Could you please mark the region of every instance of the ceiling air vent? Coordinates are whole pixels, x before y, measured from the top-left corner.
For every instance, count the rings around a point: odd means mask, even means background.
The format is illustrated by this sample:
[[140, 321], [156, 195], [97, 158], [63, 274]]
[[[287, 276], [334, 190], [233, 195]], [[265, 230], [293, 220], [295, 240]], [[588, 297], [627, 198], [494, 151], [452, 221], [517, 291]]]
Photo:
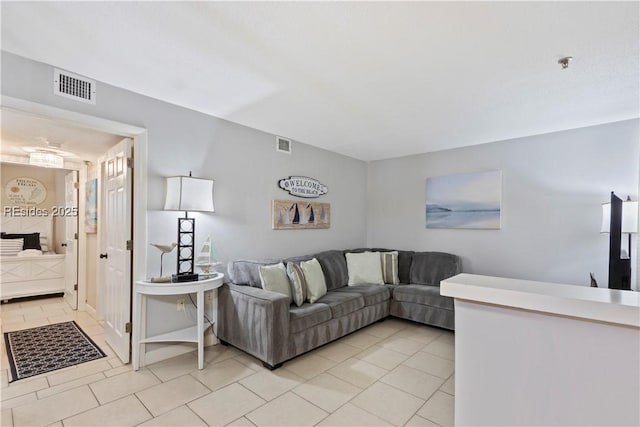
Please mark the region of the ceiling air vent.
[[291, 154], [291, 140], [286, 139], [278, 136], [276, 136], [276, 151], [284, 153]]
[[54, 71], [54, 94], [79, 101], [95, 105], [96, 89], [96, 81], [62, 70], [56, 69]]

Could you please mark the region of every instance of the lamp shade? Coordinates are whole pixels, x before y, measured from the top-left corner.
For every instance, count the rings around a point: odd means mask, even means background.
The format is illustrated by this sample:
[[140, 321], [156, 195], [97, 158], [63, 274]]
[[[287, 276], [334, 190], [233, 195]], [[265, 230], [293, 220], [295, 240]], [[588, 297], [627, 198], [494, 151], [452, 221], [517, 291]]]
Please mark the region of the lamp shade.
[[[637, 233], [638, 229], [638, 202], [628, 200], [623, 202], [622, 215], [622, 233]], [[602, 206], [602, 218], [601, 233], [610, 233], [611, 209], [611, 203], [604, 203]]]
[[214, 212], [213, 197], [213, 180], [193, 177], [189, 176], [178, 176], [174, 177], [168, 177], [166, 181], [167, 189], [164, 210], [190, 211]]

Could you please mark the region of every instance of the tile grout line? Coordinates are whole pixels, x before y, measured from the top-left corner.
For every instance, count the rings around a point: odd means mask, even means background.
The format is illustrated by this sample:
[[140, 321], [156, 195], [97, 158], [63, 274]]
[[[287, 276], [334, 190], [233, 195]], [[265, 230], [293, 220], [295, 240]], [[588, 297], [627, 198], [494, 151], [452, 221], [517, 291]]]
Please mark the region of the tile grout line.
[[[145, 420], [138, 424], [141, 424], [148, 421], [149, 421], [157, 417], [155, 417], [155, 416], [150, 410], [139, 397], [136, 391], [136, 393], [133, 393], [133, 397], [138, 401], [147, 412], [150, 416], [151, 417]], [[168, 413], [170, 411], [168, 411], [164, 413]]]
[[[316, 425], [322, 422], [350, 403], [359, 409], [374, 417], [387, 422], [386, 420], [353, 403], [353, 401], [365, 391], [377, 383], [382, 384], [415, 397], [426, 403], [439, 391], [454, 398], [456, 396], [440, 389], [441, 387], [455, 375], [455, 371], [446, 378], [441, 378], [436, 375], [430, 374], [443, 380], [439, 387], [425, 400], [421, 397], [390, 384], [385, 383], [381, 380], [400, 366], [403, 366], [406, 361], [420, 352], [447, 361], [454, 362], [456, 361], [429, 352], [424, 349], [446, 334], [440, 332], [427, 342], [421, 341], [408, 336], [398, 336], [398, 334], [407, 329], [407, 326], [397, 329], [391, 334], [385, 337], [380, 337], [370, 334], [365, 331], [360, 332], [365, 335], [377, 339], [378, 341], [364, 348], [359, 347], [348, 343], [343, 343], [353, 350], [359, 350], [356, 354], [350, 356], [343, 360], [335, 360], [320, 354], [314, 354], [312, 349], [308, 354], [312, 354], [323, 359], [332, 366], [308, 378], [301, 377], [302, 382], [268, 400], [263, 398], [246, 386], [240, 383], [243, 379], [259, 374], [263, 371], [251, 366], [251, 360], [237, 360], [246, 353], [240, 351], [237, 355], [218, 362], [212, 361], [208, 363], [205, 369], [228, 360], [233, 360], [253, 372], [252, 373], [215, 390], [213, 390], [193, 375], [199, 371], [188, 372], [182, 375], [163, 381], [153, 370], [148, 369], [152, 376], [159, 381], [159, 384], [155, 384], [106, 403], [105, 405], [127, 397], [133, 394], [138, 402], [142, 405], [151, 417], [153, 419], [160, 417], [177, 408], [164, 412], [156, 417], [151, 412], [141, 400], [137, 394], [153, 387], [175, 380], [185, 375], [189, 375], [191, 379], [195, 379], [197, 383], [202, 385], [208, 392], [203, 395], [184, 403], [178, 407], [183, 406], [206, 424], [206, 421], [191, 409], [188, 405], [216, 391], [218, 391], [235, 383], [265, 402], [261, 405], [242, 415], [238, 419], [244, 418], [254, 425], [255, 423], [247, 417], [248, 414], [261, 408], [291, 391], [296, 396], [327, 414], [318, 421]], [[311, 401], [302, 396], [295, 391], [296, 388], [308, 383], [319, 376], [324, 373], [326, 373], [333, 378], [340, 380], [360, 390], [357, 393], [332, 411], [327, 411]], [[373, 383], [363, 388], [339, 377], [334, 373], [329, 371], [351, 358], [353, 358], [381, 369], [385, 372], [381, 377], [376, 379]], [[390, 369], [382, 367], [357, 357], [362, 353], [376, 346], [395, 353], [404, 357], [404, 360]], [[423, 344], [421, 348], [409, 355], [398, 351], [392, 348], [382, 346], [381, 343], [394, 337], [397, 338], [407, 339], [415, 343]], [[99, 406], [103, 406], [97, 398], [91, 386], [93, 383], [87, 384]], [[46, 390], [52, 388], [49, 377], [45, 375], [47, 387], [41, 390]], [[135, 371], [126, 371], [111, 377], [106, 377], [97, 381], [109, 378], [114, 378], [121, 375]], [[111, 365], [110, 368], [97, 371], [104, 376], [104, 372], [115, 369]], [[409, 417], [408, 422], [412, 417], [417, 416], [417, 412], [422, 408], [423, 405]], [[88, 376], [94, 375], [95, 373], [77, 378], [71, 381], [80, 380]], [[12, 423], [14, 422], [13, 415], [13, 408], [10, 408], [11, 419]], [[290, 370], [286, 367], [282, 367], [297, 377], [296, 373]], [[83, 387], [80, 385], [72, 389]], [[68, 381], [60, 384], [61, 385], [68, 383]], [[64, 425], [64, 420], [59, 421]], [[395, 329], [395, 323], [391, 328]], [[340, 343], [339, 339], [334, 342]], [[37, 394], [35, 399], [39, 400]], [[49, 317], [46, 321], [50, 322]]]

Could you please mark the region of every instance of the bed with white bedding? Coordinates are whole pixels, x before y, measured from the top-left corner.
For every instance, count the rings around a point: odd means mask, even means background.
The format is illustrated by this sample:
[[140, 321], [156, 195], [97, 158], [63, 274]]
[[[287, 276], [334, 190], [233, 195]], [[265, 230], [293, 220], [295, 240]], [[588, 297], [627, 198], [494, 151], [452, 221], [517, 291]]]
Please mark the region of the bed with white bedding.
[[51, 250], [53, 225], [52, 217], [14, 216], [2, 216], [1, 230], [3, 233], [20, 234], [40, 233], [41, 250], [33, 249], [15, 251], [11, 249], [19, 246], [17, 239], [2, 239], [2, 250], [0, 250], [0, 300], [4, 301], [14, 298], [64, 292], [65, 288], [64, 276], [65, 268], [65, 254], [57, 254]]

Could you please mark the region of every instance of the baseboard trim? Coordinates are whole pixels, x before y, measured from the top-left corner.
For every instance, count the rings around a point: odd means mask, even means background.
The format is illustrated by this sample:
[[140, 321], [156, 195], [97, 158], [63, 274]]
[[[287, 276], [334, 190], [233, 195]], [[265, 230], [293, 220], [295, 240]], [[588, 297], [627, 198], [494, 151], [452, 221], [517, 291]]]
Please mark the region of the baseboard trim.
[[98, 318], [96, 309], [91, 306], [87, 303], [85, 303], [85, 310], [83, 310], [97, 321], [99, 320]]

